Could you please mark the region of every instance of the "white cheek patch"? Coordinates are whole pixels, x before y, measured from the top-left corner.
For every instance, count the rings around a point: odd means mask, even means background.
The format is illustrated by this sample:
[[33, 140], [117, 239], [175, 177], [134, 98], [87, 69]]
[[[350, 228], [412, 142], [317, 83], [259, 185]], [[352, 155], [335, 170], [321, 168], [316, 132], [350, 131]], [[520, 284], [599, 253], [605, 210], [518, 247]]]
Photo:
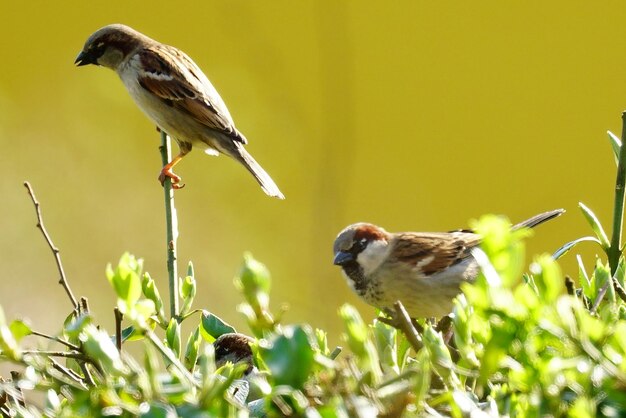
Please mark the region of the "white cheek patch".
[[389, 250], [389, 244], [385, 241], [379, 240], [370, 242], [362, 252], [358, 254], [357, 261], [362, 268], [365, 275], [369, 275], [379, 267], [387, 257]]

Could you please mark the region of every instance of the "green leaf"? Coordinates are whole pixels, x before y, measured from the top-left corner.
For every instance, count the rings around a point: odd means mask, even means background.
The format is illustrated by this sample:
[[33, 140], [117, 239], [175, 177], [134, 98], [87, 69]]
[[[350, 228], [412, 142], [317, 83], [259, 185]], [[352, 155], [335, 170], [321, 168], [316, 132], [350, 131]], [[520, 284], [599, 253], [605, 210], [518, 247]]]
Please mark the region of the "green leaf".
[[416, 369], [418, 372], [414, 384], [413, 392], [416, 397], [416, 404], [425, 399], [431, 386], [431, 363], [429, 352], [428, 350], [421, 350], [416, 354], [415, 361], [417, 365]]
[[[93, 318], [89, 315], [82, 315], [78, 317], [73, 319], [72, 319], [64, 324], [64, 331], [72, 340], [77, 339], [80, 334], [83, 330], [83, 329], [89, 325], [93, 322]], [[70, 314], [70, 319], [72, 316]]]
[[46, 393], [46, 409], [51, 412], [54, 412], [54, 416], [58, 416], [61, 406], [61, 400], [57, 392], [53, 389], [49, 389]]
[[616, 299], [614, 298], [616, 297], [611, 278], [610, 269], [607, 263], [602, 263], [600, 259], [597, 259], [595, 268], [592, 277], [591, 281], [594, 286], [595, 290], [595, 296], [598, 297], [599, 292], [603, 287], [607, 286], [607, 290], [604, 297], [604, 300], [614, 303]]
[[422, 335], [424, 346], [428, 351], [432, 366], [443, 379], [447, 386], [452, 389], [457, 389], [461, 387], [461, 383], [456, 374], [452, 369], [453, 362], [448, 348], [445, 343], [441, 334], [437, 332], [428, 324], [424, 329], [423, 335]]
[[548, 304], [552, 304], [565, 290], [565, 284], [559, 266], [553, 258], [547, 255], [542, 255], [537, 260], [535, 264], [530, 268], [533, 274], [535, 284], [539, 292], [540, 297]]
[[579, 202], [579, 206], [585, 218], [589, 224], [599, 240], [601, 245], [605, 252], [609, 250], [610, 244], [608, 238], [597, 217], [590, 209], [581, 202]]
[[316, 328], [315, 330], [315, 334], [318, 348], [319, 348], [321, 354], [328, 356], [330, 353], [328, 345], [327, 334], [324, 330]]
[[99, 362], [105, 374], [110, 374], [115, 376], [127, 374], [128, 370], [121, 358], [120, 353], [105, 331], [99, 330], [94, 324], [88, 324], [83, 330], [81, 337], [83, 344], [83, 348], [87, 355]]
[[129, 318], [136, 322], [141, 328], [146, 328], [149, 323], [153, 322], [156, 312], [154, 302], [148, 299], [141, 299], [135, 303], [129, 311]]
[[271, 372], [271, 375], [276, 385], [287, 385], [293, 388], [302, 388], [310, 375], [314, 362], [314, 351], [311, 344], [312, 336], [312, 331], [307, 327], [297, 325], [295, 326], [288, 326], [283, 329], [282, 335], [278, 335], [269, 341], [269, 345], [259, 346], [259, 352], [261, 357]]
[[396, 337], [397, 333], [396, 329], [380, 321], [375, 321], [371, 329], [372, 329], [377, 351], [379, 354], [380, 362], [385, 372], [390, 372], [394, 374], [399, 374], [400, 372], [398, 362]]
[[456, 347], [460, 349], [467, 349], [471, 341], [471, 331], [469, 322], [469, 318], [471, 314], [471, 308], [463, 294], [461, 294], [455, 298], [453, 302], [454, 304], [452, 320], [454, 327], [454, 332], [453, 336]]
[[358, 356], [362, 356], [366, 355], [365, 345], [367, 341], [367, 328], [356, 308], [348, 304], [344, 304], [339, 311], [340, 316], [343, 320], [346, 328], [347, 340], [351, 350]]
[[[577, 418], [593, 418], [597, 416], [598, 405], [597, 405], [596, 401], [585, 396], [576, 397], [573, 403], [569, 409], [568, 407], [568, 417]], [[613, 414], [605, 415], [606, 416], [610, 416]]]
[[269, 306], [269, 293], [271, 286], [271, 281], [269, 271], [265, 265], [255, 260], [250, 253], [244, 254], [244, 262], [238, 276], [234, 280], [236, 286], [243, 294], [249, 304], [256, 310], [266, 310]]
[[140, 340], [146, 337], [140, 332], [138, 332], [134, 326], [130, 326], [123, 329], [122, 330], [122, 342]]
[[183, 301], [183, 304], [180, 311], [183, 316], [190, 310], [197, 291], [197, 287], [196, 280], [191, 276], [187, 276], [181, 280], [180, 291], [180, 296]]
[[582, 288], [584, 296], [589, 299], [594, 299], [595, 297], [591, 283], [591, 281], [587, 273], [581, 257], [582, 256], [578, 255], [576, 257], [579, 269], [579, 283]]
[[360, 366], [364, 372], [368, 371], [372, 373], [372, 377], [375, 384], [381, 379], [383, 374], [380, 365], [378, 354], [373, 343], [370, 339], [368, 333], [368, 328], [363, 321], [357, 310], [352, 306], [348, 304], [343, 304], [339, 310], [339, 314], [344, 323], [348, 344], [353, 353], [358, 357]]
[[30, 326], [25, 321], [21, 320], [13, 320], [9, 326], [10, 330], [14, 337], [18, 342], [24, 337], [32, 334], [32, 330]]
[[202, 314], [200, 331], [202, 336], [207, 342], [212, 343], [220, 336], [227, 333], [236, 333], [235, 328], [217, 316], [203, 309]]
[[185, 354], [184, 359], [184, 364], [187, 369], [191, 371], [194, 367], [197, 361], [202, 340], [200, 333], [201, 326], [198, 326], [195, 330], [189, 337], [186, 346]]
[[0, 306], [0, 352], [2, 356], [15, 361], [20, 361], [21, 357], [21, 353], [18, 344], [9, 327], [6, 323], [6, 318], [4, 312]]
[[[488, 287], [492, 287], [500, 282], [506, 287], [511, 287], [517, 282], [524, 267], [524, 250], [523, 239], [533, 233], [529, 228], [522, 228], [512, 229], [509, 221], [504, 217], [492, 215], [484, 215], [479, 220], [470, 222], [472, 229], [482, 237], [480, 248], [473, 249], [472, 254], [478, 261], [483, 273], [477, 280], [479, 284], [484, 280], [488, 280]], [[481, 250], [487, 255], [488, 263], [481, 259]], [[490, 264], [494, 268], [489, 268]]]
[[112, 269], [111, 265], [107, 265], [106, 272], [107, 278], [113, 287], [118, 297], [125, 304], [118, 304], [120, 308], [128, 309], [134, 305], [140, 297], [142, 292], [141, 273], [143, 261], [134, 257], [126, 252], [121, 258], [115, 270]]
[[612, 149], [613, 152], [616, 165], [618, 164], [619, 159], [619, 155], [621, 147], [621, 141], [619, 137], [618, 137], [610, 131], [607, 131], [607, 132]]
[[491, 331], [491, 337], [486, 345], [484, 354], [482, 358], [480, 372], [480, 381], [484, 382], [488, 381], [491, 377], [498, 369], [502, 360], [505, 356], [508, 349], [515, 339], [515, 334], [519, 325], [514, 320], [507, 318], [498, 318], [498, 322], [492, 324]]
[[207, 344], [201, 347], [201, 351], [197, 362], [199, 365], [199, 370], [201, 377], [202, 383], [202, 387], [206, 388], [210, 386], [215, 372], [215, 352], [214, 348], [212, 344]]
[[160, 321], [165, 321], [165, 314], [163, 301], [158, 290], [154, 281], [147, 272], [143, 274], [142, 283], [142, 290], [145, 297], [153, 302], [155, 306], [156, 311]]
[[171, 405], [165, 404], [158, 402], [152, 402], [147, 410], [140, 415], [140, 417], [145, 418], [176, 418], [179, 416], [175, 408]]
[[[314, 415], [315, 411], [307, 412], [312, 408], [308, 408], [309, 402], [306, 396], [299, 390], [295, 390], [288, 386], [279, 386], [274, 388], [272, 395], [272, 402], [265, 402], [265, 408], [259, 417], [273, 417], [290, 416], [306, 418], [319, 418], [318, 414]], [[358, 399], [352, 399], [352, 404], [357, 411], [355, 416], [360, 417], [375, 417], [370, 411], [365, 412], [360, 410], [361, 404]], [[281, 404], [281, 408], [276, 407], [279, 402]]]
[[195, 276], [193, 264], [191, 261], [189, 261], [187, 269], [187, 276], [188, 276], [195, 279]]
[[173, 317], [170, 321], [166, 330], [166, 339], [168, 347], [175, 353], [176, 357], [179, 357], [181, 352], [182, 346], [181, 335], [181, 331], [179, 322]]
[[590, 241], [599, 244], [602, 248], [602, 244], [597, 238], [589, 236], [585, 236], [569, 242], [565, 244], [561, 247], [552, 255], [553, 259], [557, 260], [564, 255], [575, 246], [582, 242]]

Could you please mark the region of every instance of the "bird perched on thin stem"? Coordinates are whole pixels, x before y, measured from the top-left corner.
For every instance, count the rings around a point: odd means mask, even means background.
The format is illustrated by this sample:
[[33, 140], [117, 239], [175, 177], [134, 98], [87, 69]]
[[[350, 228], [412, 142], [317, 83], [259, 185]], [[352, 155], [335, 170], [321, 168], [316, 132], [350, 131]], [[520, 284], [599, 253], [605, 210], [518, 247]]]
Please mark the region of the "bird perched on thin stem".
[[272, 179], [244, 148], [248, 141], [236, 128], [227, 107], [204, 73], [187, 55], [178, 49], [158, 42], [127, 26], [119, 24], [112, 24], [99, 29], [89, 37], [74, 64], [79, 66], [93, 64], [110, 68], [117, 72], [131, 96], [143, 112], [161, 129], [178, 142], [180, 153], [162, 168], [159, 178], [162, 184], [166, 177], [170, 177], [175, 188], [181, 188], [180, 178], [171, 170], [193, 148], [198, 148], [210, 155], [226, 154], [238, 161], [251, 172], [265, 193], [284, 200], [283, 195]]
[[[454, 297], [460, 293], [460, 284], [465, 281], [474, 281], [479, 273], [479, 268], [470, 251], [479, 245], [481, 240], [480, 236], [470, 231], [457, 231], [438, 233], [406, 232], [402, 233], [390, 233], [375, 225], [366, 223], [358, 223], [349, 226], [340, 232], [334, 243], [334, 264], [341, 267], [350, 287], [367, 303], [389, 313], [394, 311], [394, 303], [400, 300], [412, 318], [440, 317], [448, 314], [452, 310]], [[565, 210], [559, 209], [537, 215], [512, 227], [513, 230], [525, 227], [530, 228], [561, 215]]]

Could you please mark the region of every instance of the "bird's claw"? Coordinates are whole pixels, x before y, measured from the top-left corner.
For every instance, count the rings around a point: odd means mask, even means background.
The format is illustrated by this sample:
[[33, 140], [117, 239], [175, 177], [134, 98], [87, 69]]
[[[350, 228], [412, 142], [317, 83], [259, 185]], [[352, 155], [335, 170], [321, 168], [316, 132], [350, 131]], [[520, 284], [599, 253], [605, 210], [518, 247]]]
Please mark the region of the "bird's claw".
[[171, 180], [172, 188], [176, 190], [177, 190], [181, 189], [185, 187], [185, 183], [180, 183], [181, 179], [181, 177], [177, 175], [172, 171], [167, 169], [163, 169], [160, 174], [158, 178], [158, 179], [162, 186], [164, 185], [166, 179], [168, 178]]

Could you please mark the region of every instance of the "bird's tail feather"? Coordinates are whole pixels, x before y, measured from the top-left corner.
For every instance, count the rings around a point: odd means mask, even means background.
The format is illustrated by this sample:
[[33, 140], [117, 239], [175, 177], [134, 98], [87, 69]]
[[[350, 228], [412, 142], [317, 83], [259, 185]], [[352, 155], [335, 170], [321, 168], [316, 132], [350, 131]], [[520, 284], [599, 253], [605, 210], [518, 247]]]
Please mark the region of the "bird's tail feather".
[[237, 150], [234, 157], [244, 165], [252, 174], [260, 185], [263, 190], [267, 195], [281, 199], [285, 198], [275, 183], [269, 175], [244, 148], [240, 143], [236, 145]]
[[524, 227], [531, 228], [536, 226], [546, 221], [550, 220], [559, 216], [566, 211], [563, 209], [554, 210], [542, 213], [513, 226], [513, 230]]

